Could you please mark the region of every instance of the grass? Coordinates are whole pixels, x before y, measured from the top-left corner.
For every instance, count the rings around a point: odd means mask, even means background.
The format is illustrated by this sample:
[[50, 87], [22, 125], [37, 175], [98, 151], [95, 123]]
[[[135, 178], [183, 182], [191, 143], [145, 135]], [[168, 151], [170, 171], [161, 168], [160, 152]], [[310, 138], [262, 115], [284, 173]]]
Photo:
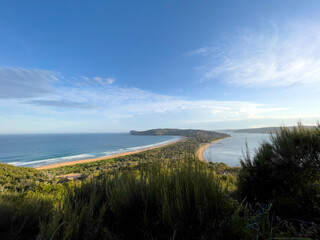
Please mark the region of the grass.
[[248, 155], [242, 162], [242, 167], [239, 174], [239, 183], [238, 190], [243, 199], [245, 196], [249, 202], [254, 203], [258, 202], [264, 204], [271, 202], [273, 203], [273, 209], [281, 216], [287, 218], [297, 218], [311, 221], [315, 221], [320, 216], [320, 187], [319, 183], [320, 175], [320, 127], [311, 129], [303, 127], [300, 125], [290, 130], [285, 128], [270, 137], [270, 143], [265, 143], [261, 145], [252, 160]]
[[23, 194], [13, 193], [6, 193], [0, 195], [0, 239], [9, 239], [16, 240], [35, 239], [39, 235], [40, 229], [40, 221], [48, 221], [52, 213], [54, 205], [51, 197], [37, 194], [32, 196], [27, 196]]
[[51, 177], [45, 173], [32, 168], [25, 168], [17, 167], [7, 164], [0, 163], [0, 192], [20, 192], [29, 190], [33, 188], [42, 183], [46, 183], [51, 182]]
[[[194, 155], [201, 141], [197, 138], [189, 138], [184, 141], [170, 146], [120, 158], [83, 164], [43, 171], [3, 165], [3, 174], [0, 178], [4, 187], [0, 195], [0, 239], [167, 239], [319, 239], [320, 232], [317, 195], [319, 179], [319, 130], [315, 129], [310, 132], [297, 128], [291, 132], [286, 129], [274, 136], [272, 144], [264, 144], [257, 151], [253, 159], [246, 158], [241, 168], [230, 168], [224, 164], [200, 162]], [[87, 175], [85, 179], [60, 183], [51, 176], [81, 171]], [[298, 214], [287, 217], [283, 213], [283, 209], [290, 209], [292, 213], [311, 213], [312, 221], [304, 219]]]
[[209, 238], [222, 236], [230, 216], [237, 207], [236, 202], [229, 197], [228, 188], [222, 185], [214, 170], [206, 165], [191, 158], [177, 161], [159, 161], [153, 164], [148, 163], [142, 164], [133, 170], [127, 170], [101, 176], [83, 183], [80, 187], [68, 192], [65, 200], [42, 234], [47, 238], [60, 239], [99, 239], [103, 238], [126, 239], [176, 239]]
[[207, 142], [211, 142], [213, 138], [188, 138], [180, 142], [167, 146], [138, 153], [121, 157], [87, 163], [78, 164], [69, 166], [65, 166], [57, 168], [45, 170], [41, 171], [50, 175], [63, 175], [71, 173], [83, 173], [89, 176], [96, 176], [104, 172], [111, 172], [120, 169], [124, 169], [136, 166], [139, 162], [148, 160], [149, 161], [157, 161], [160, 159], [169, 159], [173, 160], [178, 159], [182, 159], [186, 153], [193, 155], [197, 150], [200, 144]]

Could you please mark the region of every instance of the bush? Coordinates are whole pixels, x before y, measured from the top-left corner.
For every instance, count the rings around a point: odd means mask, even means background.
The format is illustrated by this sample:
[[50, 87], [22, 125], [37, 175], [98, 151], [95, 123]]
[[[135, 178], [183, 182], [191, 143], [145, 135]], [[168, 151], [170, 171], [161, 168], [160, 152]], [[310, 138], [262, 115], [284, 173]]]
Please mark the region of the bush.
[[38, 170], [32, 168], [20, 167], [16, 167], [8, 164], [0, 163], [0, 192], [21, 192], [29, 190], [34, 188], [42, 183], [46, 183], [51, 182], [48, 174], [44, 174], [44, 173]]
[[39, 235], [40, 229], [40, 221], [44, 222], [48, 221], [52, 213], [53, 207], [52, 200], [44, 196], [35, 196], [31, 197], [16, 193], [9, 193], [5, 194], [0, 194], [0, 239], [17, 240], [21, 239], [22, 240], [35, 239]]
[[[230, 217], [235, 210], [236, 204], [228, 195], [227, 191], [223, 189], [213, 170], [202, 163], [194, 160], [176, 161], [164, 161], [151, 164], [142, 164], [134, 170], [119, 171], [90, 180], [69, 192], [56, 215], [42, 233], [43, 238], [64, 239], [166, 239], [210, 239], [215, 238], [222, 239]], [[228, 236], [232, 236], [233, 232], [228, 232]]]
[[299, 125], [291, 130], [291, 131], [284, 127], [278, 132], [270, 136], [270, 143], [263, 143], [256, 151], [252, 161], [248, 153], [241, 162], [242, 167], [238, 177], [238, 190], [242, 198], [246, 198], [251, 203], [257, 203], [266, 204], [272, 201], [273, 207], [277, 214], [283, 217], [290, 217], [311, 220], [320, 216], [320, 189], [319, 185], [320, 175], [320, 127], [316, 127], [312, 129], [307, 129]]

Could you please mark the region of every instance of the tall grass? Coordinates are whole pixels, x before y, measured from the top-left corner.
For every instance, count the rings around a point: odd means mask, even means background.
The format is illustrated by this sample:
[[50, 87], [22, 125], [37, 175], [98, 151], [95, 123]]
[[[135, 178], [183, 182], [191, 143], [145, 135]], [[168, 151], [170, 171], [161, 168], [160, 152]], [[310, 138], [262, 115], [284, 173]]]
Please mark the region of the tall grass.
[[182, 161], [160, 161], [156, 163], [139, 165], [135, 170], [114, 172], [114, 174], [104, 175], [96, 179], [87, 182], [69, 192], [65, 200], [49, 225], [44, 228], [42, 233], [44, 237], [55, 239], [98, 239], [103, 238], [148, 239], [196, 239], [222, 237], [229, 218], [236, 208], [236, 203], [228, 195], [227, 190], [223, 188], [213, 170], [193, 159], [186, 159]]
[[39, 236], [40, 228], [40, 221], [44, 222], [48, 221], [52, 213], [53, 209], [52, 199], [50, 197], [42, 196], [38, 195], [38, 196], [27, 197], [21, 194], [15, 193], [0, 194], [0, 239], [25, 240], [32, 240]]
[[242, 197], [246, 197], [249, 202], [254, 203], [258, 202], [261, 204], [271, 202], [273, 203], [273, 208], [280, 216], [310, 220], [314, 220], [320, 216], [320, 187], [319, 183], [320, 175], [320, 127], [316, 127], [312, 129], [308, 129], [299, 125], [291, 130], [283, 128], [275, 134], [271, 135], [270, 142], [262, 144], [251, 160], [248, 154], [241, 163], [242, 167], [239, 176], [239, 192]]
[[[184, 142], [134, 156], [134, 159], [124, 158], [118, 161], [130, 160], [136, 164], [108, 169], [104, 162], [93, 165], [82, 165], [74, 168], [87, 171], [86, 166], [95, 175], [100, 172], [98, 176], [92, 176], [82, 181], [60, 183], [50, 180], [43, 181], [41, 176], [27, 184], [18, 179], [22, 183], [21, 188], [12, 188], [16, 183], [11, 181], [22, 169], [12, 168], [3, 179], [4, 183], [10, 182], [0, 195], [0, 239], [160, 239], [300, 239], [291, 237], [309, 237], [316, 240], [320, 235], [320, 228], [316, 218], [319, 214], [319, 159], [320, 129], [306, 130], [298, 128], [291, 131], [284, 129], [272, 138], [271, 143], [263, 144], [257, 151], [253, 159], [247, 158], [243, 160], [241, 169], [229, 167], [223, 164], [201, 162], [193, 155], [199, 143], [193, 139], [188, 139]], [[239, 190], [243, 201], [240, 205], [234, 196], [237, 175], [239, 171]], [[306, 216], [314, 222], [289, 218]], [[282, 220], [276, 216], [281, 215]]]

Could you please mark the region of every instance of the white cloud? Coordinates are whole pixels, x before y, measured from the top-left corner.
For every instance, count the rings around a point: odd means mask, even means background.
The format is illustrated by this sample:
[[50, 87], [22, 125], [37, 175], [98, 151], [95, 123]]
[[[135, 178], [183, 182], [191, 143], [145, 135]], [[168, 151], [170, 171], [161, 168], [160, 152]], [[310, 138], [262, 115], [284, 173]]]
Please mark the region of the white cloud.
[[225, 46], [205, 47], [193, 52], [206, 57], [207, 63], [197, 68], [203, 75], [204, 79], [221, 79], [229, 84], [247, 87], [281, 87], [297, 85], [315, 85], [320, 84], [320, 25], [318, 21], [312, 22], [293, 20], [287, 23], [277, 25], [273, 22], [268, 20], [266, 25], [257, 30], [241, 30], [239, 34]]
[[[11, 101], [6, 100], [0, 101], [0, 107], [11, 109], [16, 109], [35, 115], [49, 115], [56, 116], [71, 113], [80, 116], [94, 116], [118, 119], [132, 118], [138, 115], [144, 115], [157, 114], [170, 116], [178, 114], [185, 117], [191, 121], [200, 121], [207, 120], [222, 121], [236, 119], [255, 119], [263, 117], [269, 117], [280, 111], [287, 110], [283, 108], [275, 108], [252, 102], [230, 101], [196, 100], [191, 100], [181, 97], [164, 95], [151, 92], [136, 88], [125, 88], [108, 84], [93, 84], [92, 81], [98, 82], [104, 79], [96, 77], [91, 79], [86, 77], [76, 78], [70, 80], [60, 77], [52, 72], [40, 70], [16, 69], [10, 69], [9, 72], [19, 76], [18, 81], [12, 83], [15, 89], [20, 89], [24, 91], [28, 88], [33, 95], [20, 95], [15, 92], [9, 96]], [[57, 81], [59, 85], [52, 84]], [[33, 79], [29, 84], [29, 79]], [[40, 82], [40, 87], [36, 84]], [[23, 84], [27, 82], [26, 86]]]
[[217, 47], [203, 47], [201, 48], [200, 48], [196, 50], [190, 52], [187, 54], [194, 55], [198, 55], [207, 56], [220, 49]]
[[[81, 79], [85, 81], [86, 84], [92, 84], [99, 83], [101, 85], [110, 85], [114, 83], [115, 81], [115, 79], [113, 78], [109, 78], [95, 77], [91, 78], [86, 76], [81, 76], [80, 81], [81, 83]], [[74, 78], [73, 76], [74, 80], [79, 81], [79, 79], [75, 77]]]
[[100, 89], [84, 88], [60, 89], [60, 98], [73, 102], [73, 105], [79, 109], [83, 106], [93, 106], [91, 108], [87, 107], [87, 111], [92, 111], [99, 115], [118, 116], [128, 115], [132, 116], [136, 115], [153, 114], [186, 114], [193, 118], [206, 118], [219, 120], [232, 119], [237, 119], [258, 118], [264, 116], [271, 116], [277, 112], [287, 110], [286, 108], [276, 108], [252, 102], [230, 101], [196, 100], [191, 101], [180, 97], [163, 95], [150, 92], [135, 88], [124, 88], [113, 86], [106, 88]]
[[53, 92], [52, 83], [58, 81], [58, 73], [50, 71], [35, 69], [14, 68], [4, 67], [0, 67], [0, 99], [2, 98], [6, 99], [13, 98], [27, 98], [39, 96]]
[[82, 109], [91, 109], [95, 107], [88, 104], [80, 102], [73, 102], [69, 100], [60, 99], [62, 100], [60, 100], [31, 100], [26, 102], [26, 103], [35, 105], [40, 106], [50, 107], [61, 108], [65, 108]]
[[93, 79], [99, 83], [103, 85], [108, 85], [114, 83], [115, 80], [112, 78], [108, 78], [104, 79], [100, 77], [94, 77]]

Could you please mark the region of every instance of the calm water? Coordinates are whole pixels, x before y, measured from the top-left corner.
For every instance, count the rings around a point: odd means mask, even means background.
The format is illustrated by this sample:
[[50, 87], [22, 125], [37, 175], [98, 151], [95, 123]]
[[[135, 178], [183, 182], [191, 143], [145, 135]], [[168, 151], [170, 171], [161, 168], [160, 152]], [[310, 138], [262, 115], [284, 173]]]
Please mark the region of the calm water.
[[232, 136], [232, 138], [226, 139], [211, 145], [210, 147], [205, 150], [204, 155], [205, 160], [215, 162], [221, 162], [226, 164], [230, 166], [240, 166], [240, 158], [242, 158], [243, 154], [246, 150], [245, 142], [247, 142], [251, 157], [254, 153], [254, 149], [258, 148], [263, 141], [269, 141], [269, 134], [240, 133], [231, 133], [227, 132]]
[[148, 148], [178, 140], [181, 137], [169, 136], [135, 136], [125, 133], [112, 133], [108, 134], [52, 134], [20, 135], [0, 135], [0, 162], [7, 163], [17, 166], [30, 167], [34, 167], [76, 160], [106, 156], [131, 151]]

